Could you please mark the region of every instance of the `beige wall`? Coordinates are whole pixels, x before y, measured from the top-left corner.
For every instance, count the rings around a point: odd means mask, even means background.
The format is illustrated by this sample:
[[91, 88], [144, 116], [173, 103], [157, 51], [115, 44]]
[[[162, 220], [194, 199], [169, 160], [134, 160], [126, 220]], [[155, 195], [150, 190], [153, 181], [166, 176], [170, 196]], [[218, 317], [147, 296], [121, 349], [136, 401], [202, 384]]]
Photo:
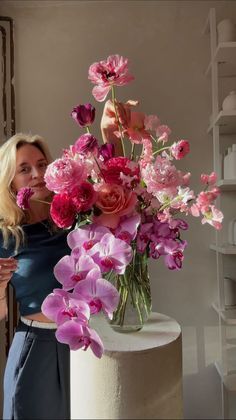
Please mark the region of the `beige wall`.
[[[129, 58], [132, 72], [135, 76], [135, 81], [117, 92], [120, 100], [131, 98], [140, 99], [140, 108], [147, 113], [159, 115], [163, 123], [169, 124], [173, 131], [172, 140], [180, 137], [190, 139], [191, 153], [179, 167], [191, 171], [193, 187], [197, 189], [199, 173], [212, 170], [212, 139], [206, 134], [211, 108], [210, 80], [205, 78], [204, 73], [209, 61], [209, 39], [201, 34], [210, 7], [216, 7], [218, 19], [236, 15], [236, 1], [36, 1], [6, 1], [0, 2], [1, 15], [12, 17], [15, 22], [16, 110], [17, 130], [41, 134], [48, 139], [55, 157], [59, 156], [62, 148], [72, 144], [81, 133], [69, 116], [72, 106], [78, 103], [95, 102], [91, 94], [92, 85], [87, 78], [87, 71], [90, 64], [116, 52]], [[209, 226], [202, 227], [199, 220], [189, 220], [190, 228], [184, 237], [190, 242], [185, 254], [184, 268], [179, 272], [168, 271], [161, 262], [150, 262], [153, 302], [153, 309], [173, 317], [181, 324], [183, 332], [184, 370], [184, 398], [186, 418], [220, 418], [220, 382], [213, 364], [219, 350], [217, 339], [217, 317], [210, 307], [214, 298], [216, 285], [215, 256], [208, 248], [215, 234]], [[102, 106], [97, 103], [97, 135]]]

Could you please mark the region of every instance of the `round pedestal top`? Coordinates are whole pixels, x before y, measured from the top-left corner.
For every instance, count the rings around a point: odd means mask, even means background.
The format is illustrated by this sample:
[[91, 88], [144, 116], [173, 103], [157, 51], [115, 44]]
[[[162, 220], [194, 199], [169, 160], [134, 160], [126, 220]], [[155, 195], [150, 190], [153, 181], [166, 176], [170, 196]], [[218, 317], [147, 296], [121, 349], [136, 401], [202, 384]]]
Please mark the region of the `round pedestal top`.
[[124, 352], [143, 351], [153, 349], [153, 348], [165, 346], [174, 341], [180, 336], [181, 332], [180, 325], [172, 318], [160, 313], [152, 312], [148, 321], [144, 325], [142, 329], [138, 331], [122, 333], [114, 331], [104, 315], [100, 314], [91, 318], [90, 323], [91, 328], [94, 328], [101, 338], [106, 352]]

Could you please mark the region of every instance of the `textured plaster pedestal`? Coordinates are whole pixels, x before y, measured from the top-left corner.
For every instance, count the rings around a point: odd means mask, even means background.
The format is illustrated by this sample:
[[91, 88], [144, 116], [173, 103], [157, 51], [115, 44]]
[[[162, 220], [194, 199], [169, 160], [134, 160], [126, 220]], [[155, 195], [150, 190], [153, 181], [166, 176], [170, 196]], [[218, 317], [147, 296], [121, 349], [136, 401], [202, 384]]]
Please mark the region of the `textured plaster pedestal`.
[[91, 326], [93, 326], [99, 334], [104, 344], [105, 352], [101, 359], [96, 358], [90, 349], [85, 352], [80, 350], [71, 352], [71, 419], [182, 419], [182, 351], [181, 330], [179, 324], [173, 319], [159, 313], [152, 313], [148, 322], [139, 332], [127, 333], [120, 333], [114, 332], [103, 316], [94, 317]]

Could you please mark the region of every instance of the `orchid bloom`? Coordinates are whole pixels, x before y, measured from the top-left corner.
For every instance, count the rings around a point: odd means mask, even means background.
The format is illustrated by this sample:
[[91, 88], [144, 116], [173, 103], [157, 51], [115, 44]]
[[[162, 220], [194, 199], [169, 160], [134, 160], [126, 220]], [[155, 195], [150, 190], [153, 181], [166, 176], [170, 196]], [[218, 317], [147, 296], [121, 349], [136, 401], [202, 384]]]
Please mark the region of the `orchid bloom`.
[[74, 230], [68, 234], [67, 239], [68, 244], [71, 249], [82, 247], [86, 250], [88, 250], [94, 246], [106, 233], [110, 233], [109, 229], [103, 226], [98, 226], [91, 224], [86, 226], [85, 226]]

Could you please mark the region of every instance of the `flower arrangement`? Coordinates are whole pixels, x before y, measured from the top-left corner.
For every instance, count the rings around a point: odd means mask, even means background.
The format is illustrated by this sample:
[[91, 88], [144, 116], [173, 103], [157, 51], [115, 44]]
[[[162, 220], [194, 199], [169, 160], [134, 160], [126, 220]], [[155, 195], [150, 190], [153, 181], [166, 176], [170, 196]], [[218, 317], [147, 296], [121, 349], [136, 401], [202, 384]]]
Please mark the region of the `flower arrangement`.
[[[68, 149], [64, 150], [62, 156], [49, 165], [45, 174], [45, 181], [48, 189], [54, 193], [50, 208], [51, 217], [57, 226], [65, 229], [73, 227], [66, 237], [72, 254], [64, 256], [56, 265], [54, 271], [55, 276], [62, 285], [62, 289], [56, 289], [43, 301], [42, 312], [59, 325], [56, 334], [58, 340], [69, 345], [72, 350], [91, 348], [97, 357], [101, 357], [104, 351], [102, 342], [96, 331], [89, 327], [90, 317], [102, 311], [112, 321], [120, 301], [123, 301], [119, 312], [124, 314], [128, 291], [135, 287], [136, 293], [133, 303], [138, 309], [139, 317], [144, 317], [144, 308], [148, 317], [150, 310], [150, 291], [146, 285], [143, 289], [139, 288], [147, 276], [147, 259], [152, 258], [157, 260], [162, 257], [169, 270], [181, 270], [187, 241], [182, 239], [182, 231], [188, 229], [187, 222], [181, 218], [185, 215], [202, 216], [202, 224], [207, 223], [220, 230], [223, 215], [215, 206], [215, 201], [219, 194], [215, 173], [201, 175], [202, 191], [196, 194], [189, 187], [191, 173], [184, 173], [176, 168], [174, 162], [183, 158], [191, 151], [188, 140], [181, 139], [170, 144], [171, 129], [166, 125], [162, 125], [157, 115], [146, 115], [142, 112], [134, 110], [138, 103], [130, 100], [123, 104], [119, 103], [116, 97], [115, 87], [124, 86], [135, 78], [129, 73], [128, 60], [118, 55], [112, 55], [105, 60], [92, 64], [89, 69], [88, 77], [95, 86], [92, 91], [94, 98], [99, 102], [103, 102], [111, 91], [112, 99], [106, 102], [104, 110], [108, 120], [113, 128], [113, 134], [123, 153], [117, 156], [114, 146], [107, 137], [108, 143], [101, 145], [91, 131], [91, 127], [95, 119], [95, 107], [90, 104], [79, 105], [73, 108], [71, 115], [76, 124], [86, 131]], [[24, 208], [28, 208], [28, 200], [33, 199], [30, 189], [18, 193], [17, 204]], [[120, 286], [116, 287], [111, 281], [114, 276], [120, 280]], [[140, 270], [138, 275], [135, 268], [138, 264]]]

